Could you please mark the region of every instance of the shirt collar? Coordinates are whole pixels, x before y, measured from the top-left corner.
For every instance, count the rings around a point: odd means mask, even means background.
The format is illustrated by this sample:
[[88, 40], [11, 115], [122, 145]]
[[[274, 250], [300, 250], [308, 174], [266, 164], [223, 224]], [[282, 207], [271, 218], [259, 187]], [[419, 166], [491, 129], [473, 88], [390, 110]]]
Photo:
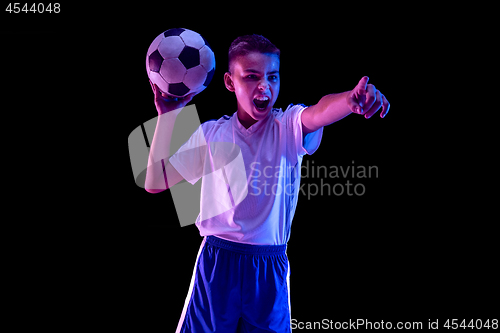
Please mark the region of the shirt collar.
[[248, 129], [243, 126], [240, 122], [238, 118], [237, 112], [234, 113], [232, 119], [233, 117], [233, 125], [236, 126], [243, 135], [249, 135], [255, 132], [265, 124], [270, 118], [273, 111], [271, 110], [265, 118], [259, 121], [258, 121], [249, 127]]

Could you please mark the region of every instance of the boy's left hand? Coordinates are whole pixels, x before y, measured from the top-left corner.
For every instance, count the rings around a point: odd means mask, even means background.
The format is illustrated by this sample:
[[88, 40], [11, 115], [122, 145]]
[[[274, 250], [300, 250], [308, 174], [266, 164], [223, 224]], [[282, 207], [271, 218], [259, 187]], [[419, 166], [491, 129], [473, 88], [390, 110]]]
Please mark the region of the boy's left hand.
[[390, 105], [388, 101], [382, 93], [376, 89], [374, 85], [368, 83], [369, 77], [364, 76], [357, 85], [346, 97], [347, 103], [350, 109], [354, 113], [364, 115], [366, 119], [370, 118], [372, 116], [382, 107], [380, 115], [383, 119], [387, 115]]

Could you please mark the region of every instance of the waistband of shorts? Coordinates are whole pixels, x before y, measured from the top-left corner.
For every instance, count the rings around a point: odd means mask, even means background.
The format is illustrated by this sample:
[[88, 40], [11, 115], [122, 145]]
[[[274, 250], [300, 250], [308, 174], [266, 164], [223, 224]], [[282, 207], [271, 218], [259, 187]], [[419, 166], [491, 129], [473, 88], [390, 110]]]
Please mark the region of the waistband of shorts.
[[262, 255], [277, 255], [286, 254], [287, 244], [279, 245], [256, 245], [241, 243], [234, 242], [226, 240], [213, 236], [206, 236], [206, 243], [216, 247], [243, 254]]

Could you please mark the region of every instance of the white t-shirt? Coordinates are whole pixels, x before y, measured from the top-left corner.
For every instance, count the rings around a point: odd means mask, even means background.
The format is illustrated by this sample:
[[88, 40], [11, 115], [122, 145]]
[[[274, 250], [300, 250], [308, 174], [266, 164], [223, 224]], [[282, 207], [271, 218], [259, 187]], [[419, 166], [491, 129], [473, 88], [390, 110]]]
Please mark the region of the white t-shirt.
[[247, 129], [242, 126], [235, 112], [231, 117], [225, 116], [219, 119], [203, 123], [191, 137], [169, 160], [176, 170], [192, 185], [202, 177], [200, 213], [195, 223], [202, 236], [214, 235], [220, 238], [236, 242], [261, 245], [277, 245], [286, 244], [289, 239], [292, 220], [295, 212], [300, 186], [300, 169], [303, 155], [314, 153], [319, 146], [324, 128], [308, 134], [303, 138], [302, 133], [301, 114], [305, 108], [303, 105], [289, 105], [285, 112], [280, 109], [273, 109], [266, 118], [259, 121]]

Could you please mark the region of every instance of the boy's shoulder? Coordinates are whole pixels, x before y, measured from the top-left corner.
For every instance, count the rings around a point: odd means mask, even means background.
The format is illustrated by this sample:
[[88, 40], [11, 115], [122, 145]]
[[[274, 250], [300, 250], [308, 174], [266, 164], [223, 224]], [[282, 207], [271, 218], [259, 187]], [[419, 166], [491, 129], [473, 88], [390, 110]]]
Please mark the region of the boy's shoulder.
[[273, 108], [273, 111], [277, 111], [279, 113], [283, 113], [281, 114], [288, 112], [299, 111], [307, 107], [305, 104], [300, 104], [302, 103], [294, 104], [292, 103], [288, 105], [285, 110], [280, 109], [282, 108], [276, 109]]
[[296, 115], [303, 109], [307, 107], [306, 105], [302, 104], [289, 104], [285, 110], [283, 111], [281, 108], [277, 109], [272, 108], [272, 113], [275, 119], [282, 120], [286, 119], [284, 118], [290, 119], [294, 117]]
[[214, 131], [217, 131], [222, 128], [228, 126], [232, 126], [231, 121], [232, 117], [237, 115], [236, 114], [236, 113], [230, 116], [228, 115], [224, 115], [218, 119], [211, 119], [204, 122], [200, 125], [201, 129], [202, 129], [205, 136], [209, 135], [210, 133], [214, 133]]
[[203, 127], [211, 127], [215, 125], [221, 125], [230, 122], [233, 116], [235, 116], [235, 114], [231, 115], [223, 115], [221, 118], [217, 119], [211, 119], [204, 122], [202, 124]]

